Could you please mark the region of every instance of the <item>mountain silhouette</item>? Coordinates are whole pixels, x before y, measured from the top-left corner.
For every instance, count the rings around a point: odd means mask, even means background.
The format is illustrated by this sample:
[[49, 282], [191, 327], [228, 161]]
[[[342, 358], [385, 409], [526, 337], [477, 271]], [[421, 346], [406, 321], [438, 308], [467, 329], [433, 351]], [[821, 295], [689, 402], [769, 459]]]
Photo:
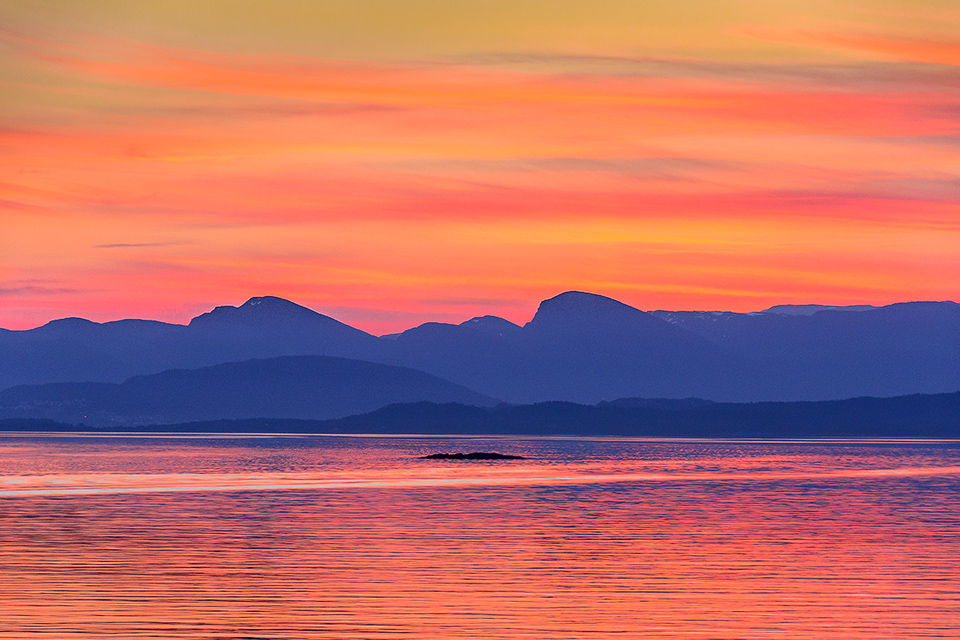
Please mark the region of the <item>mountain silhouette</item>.
[[289, 355], [327, 355], [363, 359], [376, 359], [381, 342], [378, 338], [289, 301], [274, 297], [256, 297], [238, 307], [222, 306], [195, 318], [187, 326], [153, 321], [123, 320], [99, 324], [77, 318], [57, 320], [35, 329], [0, 333], [0, 389], [19, 384], [92, 381], [103, 382], [120, 382], [132, 376], [155, 373], [174, 368], [196, 368], [229, 362]]
[[744, 401], [764, 385], [764, 377], [748, 361], [700, 336], [672, 325], [650, 314], [603, 296], [580, 292], [568, 292], [542, 302], [533, 319], [523, 327], [523, 346], [520, 351], [524, 356], [530, 391], [522, 401], [564, 400], [591, 404], [606, 398], [629, 396], [676, 397], [699, 397]]
[[283, 355], [329, 355], [366, 360], [376, 358], [379, 352], [380, 339], [336, 320], [281, 298], [267, 296], [252, 298], [239, 307], [220, 306], [191, 320], [187, 328], [190, 340], [210, 363], [226, 362], [252, 358], [267, 358]]
[[769, 373], [765, 396], [757, 399], [780, 400], [810, 400], [837, 399], [861, 396], [891, 396], [912, 393], [941, 393], [960, 390], [960, 305], [952, 302], [911, 302], [870, 309], [827, 308], [808, 314], [760, 313], [752, 314], [655, 311], [654, 315], [678, 327], [698, 335], [755, 363]]
[[607, 398], [642, 395], [687, 397], [692, 396], [747, 399], [764, 380], [749, 362], [701, 337], [613, 299], [585, 292], [568, 292], [542, 302], [534, 318], [522, 328], [496, 317], [477, 318], [459, 325], [428, 323], [391, 337], [393, 361], [411, 366], [517, 404], [556, 400], [591, 403]]
[[400, 333], [379, 338], [287, 300], [270, 296], [253, 298], [238, 307], [221, 306], [182, 325], [143, 320], [97, 323], [77, 318], [61, 319], [27, 331], [0, 331], [0, 389], [16, 385], [61, 382], [121, 382], [133, 376], [283, 356], [324, 355], [413, 368], [513, 404], [557, 400], [590, 404], [621, 397], [677, 399], [691, 397], [727, 402], [810, 400], [948, 392], [960, 390], [960, 305], [952, 302], [909, 302], [880, 307], [858, 306], [782, 305], [756, 313], [677, 311], [643, 311], [601, 295], [571, 291], [543, 301], [533, 318], [522, 327], [494, 315], [474, 318], [458, 324], [427, 323]]
[[490, 407], [499, 401], [428, 374], [411, 369], [327, 356], [287, 356], [268, 359], [255, 359], [192, 370], [177, 369], [151, 375], [133, 377], [121, 383], [58, 383], [16, 386], [0, 392], [0, 418], [24, 418], [45, 419], [96, 426], [156, 424], [230, 418], [270, 418], [325, 419], [364, 413], [390, 404], [422, 401], [449, 402]]
[[[550, 402], [525, 405], [501, 405], [491, 408], [425, 402], [412, 404], [391, 405], [370, 413], [316, 423], [296, 425], [299, 430], [332, 433], [388, 433], [605, 436], [797, 438], [830, 437], [900, 437], [957, 438], [960, 434], [960, 392], [947, 394], [917, 394], [887, 398], [863, 397], [843, 400], [808, 402], [715, 403], [692, 400], [672, 402], [662, 400], [647, 404], [636, 399], [624, 399], [593, 406], [564, 402]], [[242, 424], [223, 422], [214, 429], [228, 431], [246, 429]], [[261, 424], [257, 428], [283, 430], [293, 425]]]

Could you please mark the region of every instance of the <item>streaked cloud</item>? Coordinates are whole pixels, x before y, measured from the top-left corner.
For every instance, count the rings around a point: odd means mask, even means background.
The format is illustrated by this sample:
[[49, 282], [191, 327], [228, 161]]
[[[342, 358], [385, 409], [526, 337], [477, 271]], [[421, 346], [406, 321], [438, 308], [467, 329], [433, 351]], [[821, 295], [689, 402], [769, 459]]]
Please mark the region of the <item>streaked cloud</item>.
[[162, 247], [176, 246], [182, 244], [181, 242], [145, 242], [143, 243], [114, 243], [93, 245], [97, 248], [102, 249], [127, 248], [139, 248]]
[[960, 67], [960, 39], [942, 40], [907, 36], [895, 34], [835, 33], [811, 33], [805, 35], [814, 41], [828, 45], [876, 54], [882, 57], [898, 60], [902, 60], [933, 65], [943, 65], [951, 67]]
[[32, 285], [27, 286], [5, 287], [0, 287], [0, 297], [19, 297], [27, 295], [34, 296], [60, 296], [64, 294], [73, 294], [86, 291], [82, 289], [63, 287], [48, 287]]

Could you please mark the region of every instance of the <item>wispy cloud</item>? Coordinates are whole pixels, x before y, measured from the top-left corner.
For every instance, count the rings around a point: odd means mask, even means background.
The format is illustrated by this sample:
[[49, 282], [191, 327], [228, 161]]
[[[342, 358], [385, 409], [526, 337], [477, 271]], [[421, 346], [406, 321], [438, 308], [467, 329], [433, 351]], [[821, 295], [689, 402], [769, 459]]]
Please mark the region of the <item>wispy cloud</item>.
[[885, 58], [952, 67], [960, 67], [960, 40], [942, 40], [905, 36], [898, 34], [836, 33], [809, 32], [802, 34], [811, 40], [825, 45], [878, 54]]
[[145, 248], [160, 247], [179, 246], [186, 243], [180, 242], [174, 242], [153, 242], [131, 243], [114, 243], [93, 245], [96, 248], [102, 249], [125, 248]]
[[175, 106], [162, 107], [152, 106], [119, 107], [114, 110], [119, 114], [143, 117], [170, 119], [180, 121], [185, 119], [252, 118], [301, 118], [331, 116], [346, 116], [357, 114], [397, 111], [401, 107], [386, 105], [358, 103], [303, 101], [291, 101], [260, 102], [250, 103], [241, 102], [212, 105]]
[[[533, 171], [556, 172], [600, 172], [665, 178], [706, 171], [731, 171], [744, 170], [749, 163], [709, 159], [674, 157], [628, 158], [590, 157], [545, 157], [541, 158], [518, 158], [493, 160], [460, 158], [452, 158], [405, 161], [403, 166], [425, 170], [442, 172], [452, 170], [463, 172], [497, 171], [502, 172], [528, 172]], [[392, 167], [399, 168], [399, 163], [393, 163]]]
[[[935, 62], [913, 58], [883, 61], [803, 63], [791, 62], [735, 62], [711, 60], [573, 55], [532, 53], [482, 53], [449, 58], [449, 64], [509, 69], [521, 71], [581, 76], [616, 76], [632, 78], [665, 79], [734, 80], [761, 83], [778, 87], [794, 87], [799, 83], [809, 88], [816, 87], [833, 89], [874, 90], [885, 88], [901, 90], [912, 87], [956, 87], [959, 71]], [[797, 35], [793, 33], [772, 38], [791, 42], [803, 40], [854, 47], [856, 42], [837, 36]]]
[[419, 300], [420, 303], [427, 305], [448, 306], [463, 306], [479, 308], [527, 308], [530, 304], [530, 300], [511, 298], [469, 297], [448, 296], [440, 298], [427, 298]]
[[19, 297], [27, 295], [32, 296], [59, 296], [59, 295], [80, 293], [88, 290], [84, 289], [65, 287], [51, 287], [31, 285], [27, 286], [0, 287], [0, 296], [5, 297]]

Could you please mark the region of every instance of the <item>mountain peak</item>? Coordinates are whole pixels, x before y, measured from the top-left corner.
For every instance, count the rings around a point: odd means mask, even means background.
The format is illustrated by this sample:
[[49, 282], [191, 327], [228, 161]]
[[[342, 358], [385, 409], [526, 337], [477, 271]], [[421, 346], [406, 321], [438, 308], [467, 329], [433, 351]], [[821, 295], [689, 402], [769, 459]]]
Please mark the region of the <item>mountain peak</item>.
[[46, 333], [51, 332], [64, 332], [68, 333], [85, 330], [96, 326], [100, 326], [100, 324], [87, 319], [76, 317], [67, 317], [53, 320], [39, 327], [32, 330]]
[[309, 319], [316, 320], [323, 319], [335, 322], [335, 320], [288, 300], [273, 296], [252, 297], [239, 307], [227, 305], [217, 306], [211, 311], [191, 319], [190, 326], [200, 326], [218, 322], [237, 323], [252, 322], [256, 323], [271, 322], [288, 319]]
[[781, 315], [800, 316], [811, 316], [821, 311], [847, 311], [856, 312], [873, 310], [880, 308], [872, 305], [854, 305], [838, 306], [814, 304], [791, 305], [787, 304], [776, 305], [764, 310], [760, 313], [769, 313]]
[[541, 302], [539, 310], [562, 310], [566, 311], [596, 308], [605, 308], [609, 309], [620, 308], [636, 310], [636, 309], [612, 298], [597, 294], [578, 291], [567, 291]]
[[238, 308], [251, 308], [255, 307], [270, 308], [292, 308], [307, 309], [291, 301], [275, 296], [261, 296], [250, 298]]
[[608, 297], [596, 294], [577, 291], [568, 291], [543, 301], [539, 306], [538, 310], [528, 326], [541, 326], [547, 324], [553, 324], [558, 321], [564, 322], [589, 323], [615, 318], [620, 319], [635, 318], [646, 314], [640, 310]]
[[483, 316], [472, 318], [460, 324], [463, 327], [467, 327], [482, 333], [493, 334], [501, 336], [513, 333], [521, 329], [519, 326], [509, 321], [499, 317], [490, 315]]

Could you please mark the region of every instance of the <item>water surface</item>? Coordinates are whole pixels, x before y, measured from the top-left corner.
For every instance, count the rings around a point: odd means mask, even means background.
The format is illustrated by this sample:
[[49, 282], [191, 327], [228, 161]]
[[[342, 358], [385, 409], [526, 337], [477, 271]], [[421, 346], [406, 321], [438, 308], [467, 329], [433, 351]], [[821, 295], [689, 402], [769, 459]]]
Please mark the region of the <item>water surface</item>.
[[[11, 435], [0, 441], [0, 637], [71, 638], [920, 638], [960, 637], [960, 445], [941, 442], [775, 442], [307, 437], [52, 437]], [[523, 461], [467, 462], [418, 459], [429, 452], [491, 450], [530, 457]]]

